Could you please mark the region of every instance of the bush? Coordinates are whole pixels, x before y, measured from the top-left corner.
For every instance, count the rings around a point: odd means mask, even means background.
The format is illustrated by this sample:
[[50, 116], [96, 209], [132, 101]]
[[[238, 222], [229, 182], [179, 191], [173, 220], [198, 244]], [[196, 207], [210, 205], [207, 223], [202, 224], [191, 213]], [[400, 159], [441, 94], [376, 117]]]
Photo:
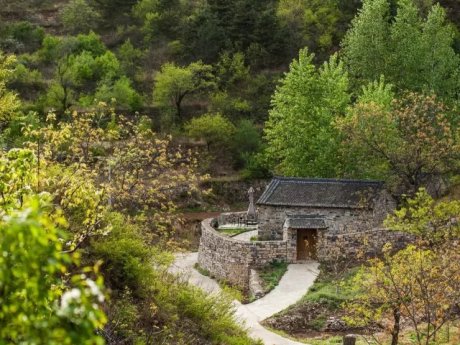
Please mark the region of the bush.
[[45, 36], [45, 32], [44, 29], [36, 25], [26, 21], [22, 21], [16, 22], [10, 24], [0, 32], [0, 47], [8, 51], [16, 53], [32, 52], [39, 48]]
[[71, 0], [62, 10], [60, 14], [60, 18], [67, 32], [75, 34], [76, 33], [87, 33], [91, 30], [97, 27], [98, 21], [101, 15], [84, 0]]
[[261, 144], [261, 136], [259, 131], [254, 125], [252, 121], [245, 119], [239, 121], [237, 125], [235, 133], [233, 137], [233, 147], [235, 163], [235, 168], [240, 168], [247, 165], [247, 162], [254, 153], [260, 150]]
[[111, 213], [109, 218], [113, 228], [109, 235], [92, 242], [90, 252], [92, 259], [102, 259], [104, 263], [102, 268], [107, 284], [112, 290], [112, 298], [108, 306], [109, 323], [104, 332], [106, 336], [114, 336], [122, 342], [142, 342], [144, 338], [149, 338], [152, 343], [177, 344], [202, 344], [251, 345], [255, 343], [240, 326], [235, 323], [231, 301], [221, 296], [209, 296], [204, 292], [167, 273], [167, 267], [171, 264], [172, 256], [155, 246], [149, 245], [137, 226], [119, 213]]
[[185, 128], [189, 136], [198, 139], [204, 139], [207, 144], [208, 150], [220, 147], [223, 147], [230, 142], [235, 131], [234, 125], [226, 118], [219, 113], [214, 114], [206, 114], [192, 120], [186, 124]]

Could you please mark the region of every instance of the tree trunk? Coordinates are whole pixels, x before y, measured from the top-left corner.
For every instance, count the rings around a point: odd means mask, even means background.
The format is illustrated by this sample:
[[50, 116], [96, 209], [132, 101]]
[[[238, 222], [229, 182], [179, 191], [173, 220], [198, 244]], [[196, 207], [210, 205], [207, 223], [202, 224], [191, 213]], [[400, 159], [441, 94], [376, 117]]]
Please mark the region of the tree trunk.
[[392, 340], [391, 345], [398, 345], [400, 328], [400, 309], [401, 308], [397, 307], [393, 309], [393, 312], [394, 322], [393, 329], [391, 334], [392, 336]]
[[356, 337], [353, 335], [347, 335], [343, 337], [343, 345], [355, 345], [356, 343]]

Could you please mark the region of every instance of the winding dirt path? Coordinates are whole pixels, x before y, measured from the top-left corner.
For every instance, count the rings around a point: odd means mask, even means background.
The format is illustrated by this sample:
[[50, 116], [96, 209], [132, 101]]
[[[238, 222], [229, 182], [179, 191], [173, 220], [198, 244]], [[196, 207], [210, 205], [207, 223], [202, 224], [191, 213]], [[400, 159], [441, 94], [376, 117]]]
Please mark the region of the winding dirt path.
[[[283, 337], [264, 328], [259, 322], [283, 310], [299, 300], [307, 291], [317, 277], [319, 264], [315, 261], [302, 264], [292, 264], [288, 266], [288, 270], [282, 278], [276, 288], [262, 298], [252, 303], [244, 305], [237, 301], [233, 302], [235, 307], [237, 319], [247, 328], [252, 337], [261, 339], [265, 345], [306, 345]], [[197, 260], [198, 253], [186, 253], [177, 255], [175, 262], [170, 270], [173, 273], [185, 276], [191, 284], [199, 287], [209, 293], [220, 293], [221, 290], [217, 282], [210, 278], [202, 275], [197, 271], [193, 267]]]

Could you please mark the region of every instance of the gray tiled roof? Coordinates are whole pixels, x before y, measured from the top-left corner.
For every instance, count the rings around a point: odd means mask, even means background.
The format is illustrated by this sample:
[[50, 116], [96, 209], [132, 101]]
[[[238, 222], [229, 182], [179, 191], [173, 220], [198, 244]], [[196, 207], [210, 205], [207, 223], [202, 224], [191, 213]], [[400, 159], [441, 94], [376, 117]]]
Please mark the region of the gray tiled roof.
[[320, 207], [349, 208], [373, 208], [373, 200], [376, 195], [383, 187], [383, 182], [379, 181], [361, 180], [327, 179], [315, 179], [274, 177], [256, 204], [261, 205], [286, 206]]
[[285, 226], [294, 229], [323, 229], [327, 228], [327, 226], [324, 217], [319, 216], [305, 215], [287, 215]]

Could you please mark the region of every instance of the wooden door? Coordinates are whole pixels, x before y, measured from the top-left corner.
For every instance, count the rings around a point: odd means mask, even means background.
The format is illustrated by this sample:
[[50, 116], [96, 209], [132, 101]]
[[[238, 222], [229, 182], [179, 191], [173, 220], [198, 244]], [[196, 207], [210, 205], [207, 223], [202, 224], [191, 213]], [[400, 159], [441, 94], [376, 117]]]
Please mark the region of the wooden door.
[[316, 259], [317, 234], [317, 229], [298, 229], [297, 232], [297, 260], [301, 260]]

